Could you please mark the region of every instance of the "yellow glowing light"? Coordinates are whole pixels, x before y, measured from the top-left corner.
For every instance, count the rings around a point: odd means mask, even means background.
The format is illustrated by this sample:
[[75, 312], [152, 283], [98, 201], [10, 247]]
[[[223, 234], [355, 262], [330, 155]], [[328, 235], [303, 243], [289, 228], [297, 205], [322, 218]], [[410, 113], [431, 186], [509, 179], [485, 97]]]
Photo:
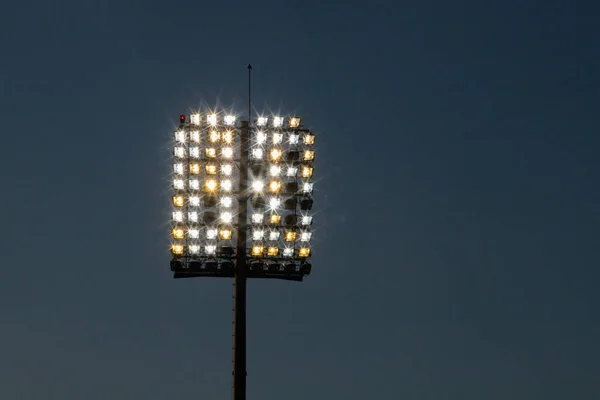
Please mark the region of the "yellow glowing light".
[[210, 158], [212, 158], [216, 157], [217, 153], [216, 149], [214, 148], [206, 148], [206, 156]]
[[295, 241], [296, 237], [296, 232], [294, 231], [287, 231], [285, 234], [285, 241], [290, 242], [291, 242]]
[[194, 164], [190, 164], [190, 173], [194, 175], [196, 175], [200, 174], [200, 164], [196, 163], [192, 163]]
[[312, 150], [305, 150], [303, 154], [303, 158], [305, 161], [309, 161], [314, 160], [314, 158], [315, 152]]
[[279, 224], [281, 220], [281, 216], [277, 214], [272, 214], [270, 217], [270, 223], [273, 224]]
[[293, 117], [295, 118], [291, 118], [289, 124], [291, 128], [295, 128], [299, 127], [301, 119], [299, 118]]
[[277, 181], [271, 181], [269, 187], [270, 191], [274, 193], [277, 193], [281, 188], [281, 182]]
[[184, 204], [184, 200], [183, 196], [173, 196], [173, 205], [177, 207], [182, 207]]
[[218, 131], [214, 130], [212, 130], [209, 135], [209, 138], [210, 142], [215, 143], [217, 143], [218, 142], [220, 138], [220, 134]]
[[225, 131], [224, 133], [223, 131], [222, 137], [223, 141], [228, 144], [232, 144], [234, 140], [233, 132], [231, 131]]
[[280, 160], [282, 155], [282, 151], [280, 149], [274, 148], [276, 149], [272, 149], [270, 153], [271, 159], [274, 161], [278, 161]]
[[313, 177], [312, 176], [313, 172], [313, 168], [309, 166], [303, 166], [302, 169], [302, 177], [307, 178]]
[[205, 182], [205, 189], [211, 192], [215, 191], [217, 187], [217, 181], [213, 179], [210, 179]]
[[181, 228], [175, 228], [172, 230], [172, 234], [173, 238], [178, 239], [183, 239], [184, 237], [184, 230]]
[[310, 249], [308, 248], [300, 248], [299, 251], [299, 256], [305, 258], [310, 256]]
[[171, 248], [171, 252], [175, 255], [182, 255], [184, 250], [184, 246], [180, 244], [173, 244]]
[[279, 249], [276, 247], [269, 247], [267, 253], [268, 256], [274, 257], [278, 255]]
[[314, 145], [315, 141], [315, 135], [313, 134], [308, 134], [304, 135], [304, 144], [307, 145]]
[[255, 257], [259, 257], [263, 255], [264, 253], [264, 247], [262, 246], [253, 246], [251, 251], [251, 255]]
[[211, 175], [215, 175], [217, 172], [217, 166], [213, 164], [207, 164], [206, 167], [206, 173]]
[[231, 240], [232, 236], [232, 230], [228, 229], [221, 229], [219, 232], [219, 236], [221, 240]]

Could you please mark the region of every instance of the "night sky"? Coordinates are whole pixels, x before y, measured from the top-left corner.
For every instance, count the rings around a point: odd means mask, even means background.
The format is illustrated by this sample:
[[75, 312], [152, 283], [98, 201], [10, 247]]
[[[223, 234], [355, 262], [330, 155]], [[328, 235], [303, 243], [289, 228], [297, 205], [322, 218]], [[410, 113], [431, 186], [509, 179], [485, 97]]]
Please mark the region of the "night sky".
[[253, 64], [253, 100], [256, 112], [295, 113], [317, 133], [315, 221], [313, 273], [305, 282], [251, 281], [248, 286], [248, 398], [265, 400], [346, 399], [467, 400], [600, 399], [600, 271], [600, 161], [600, 59], [598, 46], [600, 7], [591, 1], [248, 1], [60, 1], [4, 0], [0, 6], [0, 165], [2, 172], [0, 255], [0, 398], [8, 400], [230, 399], [231, 395], [232, 281], [227, 279], [173, 280], [169, 267], [171, 133], [179, 116], [202, 104], [232, 106], [246, 113], [247, 63]]

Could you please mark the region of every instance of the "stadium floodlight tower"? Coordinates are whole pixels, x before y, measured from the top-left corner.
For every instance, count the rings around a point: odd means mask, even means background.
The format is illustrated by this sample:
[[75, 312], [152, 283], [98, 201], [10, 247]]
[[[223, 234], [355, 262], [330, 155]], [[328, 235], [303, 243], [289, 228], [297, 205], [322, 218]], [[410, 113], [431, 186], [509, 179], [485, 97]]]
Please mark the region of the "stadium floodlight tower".
[[265, 278], [299, 281], [311, 273], [311, 256], [313, 172], [315, 134], [302, 126], [300, 117], [260, 116], [253, 121], [241, 121], [238, 125], [236, 116], [209, 110], [201, 110], [197, 113], [180, 116], [179, 125], [173, 136], [173, 174], [171, 266], [175, 278], [210, 277], [235, 278], [234, 344], [233, 399], [245, 400], [246, 384], [246, 278]]

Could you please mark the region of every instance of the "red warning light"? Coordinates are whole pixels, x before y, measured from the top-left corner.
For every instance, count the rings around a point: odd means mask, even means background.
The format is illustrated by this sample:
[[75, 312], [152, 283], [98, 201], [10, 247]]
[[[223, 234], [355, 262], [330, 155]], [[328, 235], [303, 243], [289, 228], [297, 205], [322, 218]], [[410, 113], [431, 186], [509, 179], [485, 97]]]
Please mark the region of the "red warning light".
[[183, 124], [185, 123], [186, 119], [186, 115], [182, 115], [184, 114], [180, 115], [180, 123]]

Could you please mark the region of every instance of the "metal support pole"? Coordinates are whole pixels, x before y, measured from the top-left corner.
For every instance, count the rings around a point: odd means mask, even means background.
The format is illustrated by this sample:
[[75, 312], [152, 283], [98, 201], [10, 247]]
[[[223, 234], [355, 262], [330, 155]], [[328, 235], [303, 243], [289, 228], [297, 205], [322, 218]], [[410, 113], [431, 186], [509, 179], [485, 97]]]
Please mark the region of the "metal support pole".
[[239, 216], [238, 220], [236, 264], [235, 273], [234, 326], [234, 346], [233, 353], [234, 359], [233, 382], [233, 400], [246, 400], [246, 285], [247, 281], [246, 270], [246, 260], [247, 220], [248, 194], [248, 168], [249, 138], [250, 132], [249, 121], [242, 121], [240, 132], [240, 160], [238, 210]]

